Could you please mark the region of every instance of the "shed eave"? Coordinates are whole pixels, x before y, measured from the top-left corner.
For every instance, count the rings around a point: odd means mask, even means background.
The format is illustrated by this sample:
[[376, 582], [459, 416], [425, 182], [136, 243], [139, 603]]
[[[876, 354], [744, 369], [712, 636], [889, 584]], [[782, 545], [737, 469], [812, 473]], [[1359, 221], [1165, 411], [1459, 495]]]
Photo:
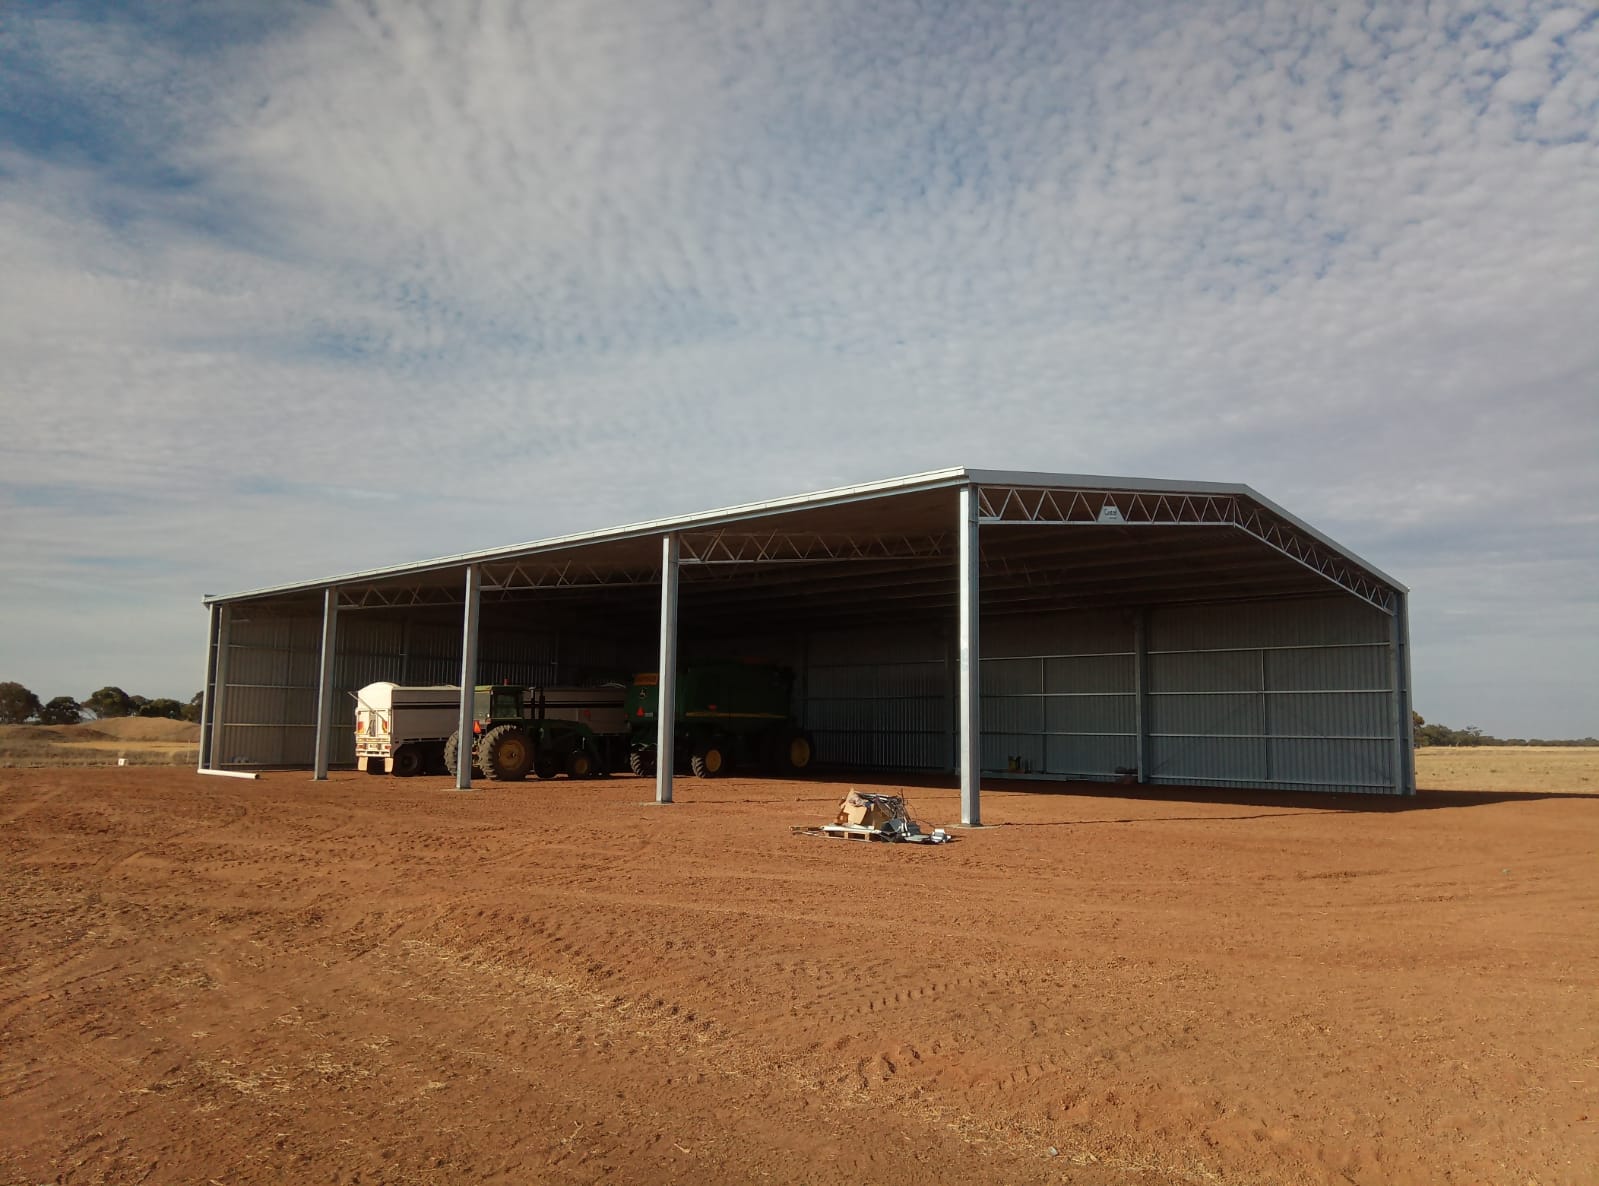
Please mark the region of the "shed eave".
[[889, 479], [653, 520], [410, 563], [342, 574], [319, 579], [203, 597], [203, 604], [209, 605], [312, 592], [337, 585], [363, 583], [445, 570], [475, 563], [490, 563], [595, 544], [617, 542], [671, 532], [714, 527], [776, 513], [834, 506], [865, 499], [961, 485], [971, 480], [965, 467], [954, 467]]
[[338, 586], [362, 584], [450, 571], [471, 564], [493, 563], [676, 532], [713, 528], [771, 515], [832, 507], [871, 499], [970, 484], [1044, 488], [1228, 495], [1248, 499], [1401, 594], [1409, 592], [1407, 587], [1338, 542], [1244, 484], [1100, 475], [978, 469], [960, 466], [682, 515], [449, 556], [201, 598], [206, 606], [312, 593]]

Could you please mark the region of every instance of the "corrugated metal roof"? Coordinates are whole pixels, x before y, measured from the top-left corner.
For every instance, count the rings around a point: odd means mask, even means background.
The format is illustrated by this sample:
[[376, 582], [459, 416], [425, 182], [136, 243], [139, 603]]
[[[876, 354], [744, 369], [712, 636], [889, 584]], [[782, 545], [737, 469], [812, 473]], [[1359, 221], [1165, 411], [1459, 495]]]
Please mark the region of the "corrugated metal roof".
[[[647, 581], [660, 556], [652, 542], [667, 533], [708, 533], [739, 525], [752, 530], [843, 537], [954, 533], [953, 501], [947, 507], [937, 493], [966, 485], [1001, 488], [1125, 492], [1177, 496], [1226, 496], [1248, 501], [1396, 592], [1406, 591], [1396, 580], [1243, 484], [975, 469], [958, 467], [467, 553], [203, 598], [206, 604], [284, 599], [332, 587], [453, 586], [465, 565], [507, 565], [530, 560], [578, 560], [599, 570], [636, 573], [634, 587]], [[1092, 545], [1080, 530], [1037, 531], [1035, 524], [992, 524], [983, 533], [985, 559], [1014, 560], [1027, 577], [984, 574], [984, 605], [1001, 603], [1009, 580], [1017, 604], [1043, 596], [1034, 574], [1057, 571], [1063, 576], [1051, 594], [1061, 604], [1087, 605], [1125, 597], [1129, 589], [1144, 588], [1154, 597], [1191, 598], [1208, 589], [1234, 597], [1253, 582], [1269, 594], [1286, 595], [1326, 591], [1326, 578], [1251, 538], [1217, 539], [1215, 532], [1169, 527], [1094, 528]], [[736, 598], [757, 592], [765, 605], [835, 599], [876, 564], [906, 596], [905, 609], [927, 608], [952, 596], [951, 583], [941, 569], [927, 573], [925, 606], [912, 595], [918, 581], [903, 556], [858, 559], [843, 579], [825, 563], [793, 563], [780, 574], [728, 576], [704, 583], [707, 590]], [[919, 558], [934, 562], [945, 553], [936, 550]], [[757, 565], [729, 564], [747, 574]], [[625, 590], [606, 588], [614, 598]]]

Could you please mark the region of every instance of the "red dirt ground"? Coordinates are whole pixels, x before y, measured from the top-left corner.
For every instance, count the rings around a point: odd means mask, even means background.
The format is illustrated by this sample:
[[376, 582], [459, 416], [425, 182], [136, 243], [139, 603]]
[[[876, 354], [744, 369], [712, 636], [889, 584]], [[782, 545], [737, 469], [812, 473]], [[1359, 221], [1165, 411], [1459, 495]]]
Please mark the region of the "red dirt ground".
[[[652, 785], [632, 779], [502, 785], [462, 795], [442, 781], [273, 773], [256, 783], [130, 768], [0, 771], [0, 1182], [773, 1183], [1599, 1183], [1599, 802], [1591, 795], [1429, 793], [1412, 802], [1077, 786], [985, 793], [987, 823], [939, 849], [795, 836], [789, 827], [829, 820], [845, 785], [684, 778], [674, 807], [645, 806]], [[942, 784], [908, 789], [917, 815], [937, 825], [957, 819], [956, 793]]]

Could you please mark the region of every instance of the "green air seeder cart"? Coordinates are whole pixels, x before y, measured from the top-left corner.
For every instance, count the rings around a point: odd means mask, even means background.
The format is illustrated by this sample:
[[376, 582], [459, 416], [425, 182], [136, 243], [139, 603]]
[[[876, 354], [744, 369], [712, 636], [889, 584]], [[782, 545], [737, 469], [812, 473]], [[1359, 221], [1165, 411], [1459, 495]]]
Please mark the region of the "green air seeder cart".
[[[807, 769], [813, 758], [813, 739], [799, 727], [791, 712], [794, 673], [787, 668], [751, 663], [724, 662], [693, 665], [677, 673], [675, 745], [677, 755], [687, 755], [693, 775], [718, 778], [736, 767], [754, 767], [778, 775], [795, 775]], [[655, 773], [658, 705], [658, 673], [638, 674], [627, 693], [626, 710], [632, 731], [628, 763], [634, 773], [643, 776]]]

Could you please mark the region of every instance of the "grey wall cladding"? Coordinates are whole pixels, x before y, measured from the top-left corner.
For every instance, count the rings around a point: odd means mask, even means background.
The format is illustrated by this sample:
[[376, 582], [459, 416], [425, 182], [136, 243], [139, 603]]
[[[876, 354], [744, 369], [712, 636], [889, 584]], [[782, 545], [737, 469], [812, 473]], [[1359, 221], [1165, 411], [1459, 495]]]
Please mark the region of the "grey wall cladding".
[[1161, 784], [1237, 785], [1292, 789], [1394, 791], [1394, 726], [1388, 619], [1382, 612], [1350, 598], [1160, 608], [1150, 614], [1148, 669], [1149, 782]]
[[[1151, 608], [1141, 696], [1133, 609], [984, 618], [980, 628], [984, 775], [1109, 779], [1139, 764], [1140, 700], [1147, 736], [1146, 783], [1388, 791], [1395, 788], [1395, 715], [1389, 618], [1349, 597], [1302, 600]], [[862, 769], [950, 770], [955, 752], [953, 621], [902, 627], [846, 629], [728, 639], [685, 639], [684, 657], [748, 658], [790, 664], [797, 673], [794, 710], [815, 738], [818, 762]], [[231, 631], [225, 729], [215, 760], [222, 764], [310, 765], [313, 759], [320, 618], [236, 620]], [[454, 684], [459, 668], [459, 628], [372, 620], [350, 612], [340, 616], [331, 761], [354, 761], [348, 709], [356, 688], [383, 678], [411, 684]], [[503, 623], [484, 625], [479, 682], [591, 682], [655, 668], [654, 637], [613, 638], [602, 631], [540, 631]]]

